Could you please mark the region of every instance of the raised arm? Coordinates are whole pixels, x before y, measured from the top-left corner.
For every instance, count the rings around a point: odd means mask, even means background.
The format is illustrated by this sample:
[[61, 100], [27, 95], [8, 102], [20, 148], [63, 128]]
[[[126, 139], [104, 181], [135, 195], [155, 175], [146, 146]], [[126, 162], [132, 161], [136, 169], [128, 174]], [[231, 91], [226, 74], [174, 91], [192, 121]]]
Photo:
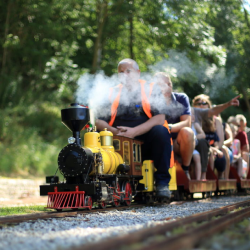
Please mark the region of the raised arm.
[[239, 95], [229, 101], [223, 104], [216, 105], [216, 106], [210, 109], [209, 109], [208, 113], [208, 117], [213, 117], [211, 116], [217, 115], [226, 109], [231, 106], [239, 106], [239, 102], [238, 98], [241, 96]]

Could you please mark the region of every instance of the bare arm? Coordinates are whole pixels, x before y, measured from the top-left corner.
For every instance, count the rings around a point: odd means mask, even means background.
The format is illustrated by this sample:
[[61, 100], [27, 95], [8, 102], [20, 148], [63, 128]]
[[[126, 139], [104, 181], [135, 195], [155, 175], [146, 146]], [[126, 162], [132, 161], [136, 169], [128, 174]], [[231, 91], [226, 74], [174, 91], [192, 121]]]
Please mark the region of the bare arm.
[[208, 117], [213, 117], [211, 116], [217, 115], [223, 111], [227, 108], [231, 106], [239, 106], [239, 102], [238, 98], [241, 96], [239, 95], [237, 96], [231, 100], [223, 104], [218, 105], [210, 109], [209, 109], [208, 113]]
[[248, 154], [249, 150], [249, 144], [247, 144], [243, 146], [241, 151], [243, 152], [247, 152]]
[[180, 128], [187, 127], [191, 127], [191, 116], [189, 115], [184, 115], [180, 116], [180, 122], [174, 124], [170, 124], [172, 128], [171, 131], [172, 132], [176, 133], [180, 131], [182, 129]]
[[241, 156], [241, 150], [240, 143], [237, 143], [238, 154], [236, 155], [234, 155], [234, 159], [239, 159]]
[[194, 123], [195, 128], [197, 133], [196, 138], [198, 139], [202, 139], [206, 138], [206, 136], [202, 128], [199, 124], [200, 123]]
[[223, 127], [221, 122], [216, 116], [215, 121], [215, 125], [217, 134], [220, 140], [219, 140], [218, 144], [219, 148], [222, 148], [222, 146], [224, 142], [224, 138]]
[[163, 125], [165, 121], [165, 115], [161, 114], [154, 116], [144, 123], [137, 126], [133, 128], [121, 126], [117, 127], [119, 131], [119, 132], [117, 135], [125, 136], [131, 138], [144, 134], [150, 130], [153, 127], [157, 125]]
[[228, 147], [231, 147], [232, 146], [233, 138], [232, 131], [230, 127], [226, 122], [225, 124], [225, 130], [226, 140], [224, 140], [224, 145]]
[[111, 126], [105, 121], [103, 120], [97, 119], [95, 123], [95, 124], [97, 128], [97, 130], [102, 131], [105, 129], [103, 128], [107, 128], [107, 130], [112, 132], [114, 135], [118, 134], [119, 130], [118, 129]]
[[223, 153], [220, 149], [219, 151], [217, 144], [216, 146], [216, 143], [214, 143], [215, 146], [214, 147], [212, 146], [209, 148], [212, 150], [213, 154], [218, 155], [219, 158], [223, 157]]

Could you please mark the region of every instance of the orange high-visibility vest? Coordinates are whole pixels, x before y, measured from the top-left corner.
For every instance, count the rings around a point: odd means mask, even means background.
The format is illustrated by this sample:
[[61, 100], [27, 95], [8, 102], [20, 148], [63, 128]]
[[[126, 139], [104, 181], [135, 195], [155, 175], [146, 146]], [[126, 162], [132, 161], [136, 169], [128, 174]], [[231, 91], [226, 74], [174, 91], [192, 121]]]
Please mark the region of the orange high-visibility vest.
[[[118, 88], [118, 93], [116, 97], [113, 102], [111, 101], [113, 90], [114, 88], [111, 88], [109, 98], [112, 103], [112, 104], [111, 107], [111, 118], [109, 124], [111, 126], [112, 126], [115, 120], [117, 114], [117, 110], [119, 105], [120, 98], [123, 85], [121, 84], [120, 84], [115, 87], [116, 88]], [[146, 94], [144, 84], [145, 86], [146, 81], [139, 79], [139, 81], [141, 85], [141, 94], [142, 106], [143, 110], [148, 117], [149, 118], [153, 117], [152, 116], [150, 103], [149, 102]], [[172, 138], [170, 138], [171, 144], [171, 152], [170, 167], [173, 167], [174, 163], [174, 159], [173, 144]], [[169, 123], [165, 120], [164, 124], [162, 125], [168, 129], [169, 133], [171, 133], [168, 124]], [[150, 96], [152, 91], [153, 85], [153, 83], [151, 83], [150, 86]]]

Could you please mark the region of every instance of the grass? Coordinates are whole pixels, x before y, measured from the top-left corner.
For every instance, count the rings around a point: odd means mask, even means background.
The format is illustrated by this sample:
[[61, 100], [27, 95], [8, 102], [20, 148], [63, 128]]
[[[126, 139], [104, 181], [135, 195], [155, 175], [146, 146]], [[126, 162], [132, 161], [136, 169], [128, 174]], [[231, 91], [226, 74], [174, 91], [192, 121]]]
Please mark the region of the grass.
[[67, 145], [67, 138], [73, 134], [61, 123], [60, 108], [51, 106], [47, 103], [43, 103], [39, 105], [22, 106], [0, 110], [0, 150], [1, 154], [0, 161], [0, 175], [5, 176], [16, 176], [26, 178], [30, 176], [42, 177], [46, 175], [53, 175], [57, 168], [57, 157], [62, 148]]
[[30, 206], [25, 206], [7, 207], [1, 207], [0, 210], [0, 216], [6, 216], [17, 215], [26, 214], [42, 212], [46, 212], [55, 211], [50, 209], [44, 209], [45, 205], [32, 205]]

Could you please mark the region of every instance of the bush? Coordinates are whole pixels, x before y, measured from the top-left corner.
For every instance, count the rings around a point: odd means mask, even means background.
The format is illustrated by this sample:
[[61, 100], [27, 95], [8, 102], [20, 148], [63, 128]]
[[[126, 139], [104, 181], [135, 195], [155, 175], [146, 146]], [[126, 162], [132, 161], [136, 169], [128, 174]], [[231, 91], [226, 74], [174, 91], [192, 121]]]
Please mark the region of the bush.
[[60, 112], [60, 107], [53, 107], [47, 103], [42, 103], [41, 105], [23, 106], [4, 110], [0, 110], [0, 114], [1, 118], [0, 123], [0, 150], [1, 154], [0, 161], [0, 174], [10, 176], [24, 176], [26, 177], [30, 175], [40, 177], [46, 175], [50, 175], [54, 174], [57, 168], [57, 158], [60, 151], [67, 143], [67, 139], [72, 133], [61, 123]]

